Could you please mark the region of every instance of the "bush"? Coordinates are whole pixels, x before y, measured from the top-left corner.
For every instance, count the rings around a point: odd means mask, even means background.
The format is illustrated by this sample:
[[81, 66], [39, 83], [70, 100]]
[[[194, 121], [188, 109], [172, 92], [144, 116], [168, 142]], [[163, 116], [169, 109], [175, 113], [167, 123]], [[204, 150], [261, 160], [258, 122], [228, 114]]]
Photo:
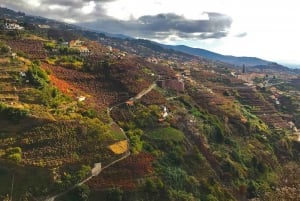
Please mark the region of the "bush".
[[28, 58], [28, 55], [25, 53], [21, 51], [17, 51], [17, 55], [20, 57]]
[[46, 86], [49, 81], [48, 75], [47, 74], [44, 70], [39, 67], [38, 63], [34, 64], [32, 64], [32, 65], [28, 70], [26, 74], [28, 79], [34, 86], [42, 88]]
[[112, 188], [114, 189], [110, 189], [107, 196], [107, 200], [112, 201], [122, 201], [123, 194], [123, 190], [122, 190], [119, 188]]
[[22, 149], [19, 147], [15, 147], [11, 148], [8, 148], [6, 151], [7, 154], [12, 154], [17, 153], [21, 154], [22, 153]]
[[170, 201], [196, 201], [197, 199], [190, 193], [188, 193], [184, 191], [177, 191], [172, 189], [168, 191], [168, 196]]
[[89, 186], [85, 185], [84, 185], [77, 187], [74, 191], [74, 195], [75, 197], [76, 195], [77, 199], [71, 199], [74, 201], [74, 200], [83, 201], [87, 201], [89, 197], [91, 190], [90, 192]]
[[259, 184], [253, 181], [250, 181], [247, 188], [247, 198], [251, 198], [250, 199], [258, 196], [258, 193], [259, 189], [258, 191], [259, 187]]
[[17, 122], [26, 117], [27, 115], [28, 117], [28, 110], [21, 109], [17, 108], [7, 107], [5, 104], [1, 103], [0, 104], [0, 114], [1, 114], [7, 118], [8, 119], [12, 121]]
[[80, 181], [86, 178], [91, 172], [91, 167], [86, 165], [82, 165], [81, 168], [77, 173], [77, 180]]
[[206, 196], [205, 201], [218, 201], [218, 199], [214, 196], [211, 194], [210, 194]]
[[0, 49], [0, 51], [2, 54], [6, 54], [9, 53], [10, 49], [6, 46], [2, 46]]
[[144, 188], [146, 192], [154, 193], [158, 193], [159, 191], [163, 189], [164, 185], [164, 184], [161, 179], [157, 179], [159, 178], [155, 179], [150, 178], [146, 179], [146, 180]]
[[97, 112], [93, 109], [89, 109], [85, 111], [81, 114], [86, 117], [93, 118], [97, 117]]
[[141, 141], [140, 136], [130, 136], [131, 150], [134, 154], [138, 153], [142, 150], [143, 146], [143, 142]]
[[215, 141], [218, 143], [223, 143], [224, 141], [224, 135], [222, 130], [219, 126], [215, 126], [215, 131], [214, 135], [215, 137]]
[[19, 147], [14, 147], [6, 149], [4, 157], [9, 160], [13, 161], [13, 162], [17, 163], [21, 162], [22, 158], [21, 156], [22, 152], [21, 148]]
[[22, 158], [20, 153], [13, 153], [15, 154], [11, 154], [7, 156], [7, 160], [8, 159], [12, 161], [17, 163], [21, 162]]

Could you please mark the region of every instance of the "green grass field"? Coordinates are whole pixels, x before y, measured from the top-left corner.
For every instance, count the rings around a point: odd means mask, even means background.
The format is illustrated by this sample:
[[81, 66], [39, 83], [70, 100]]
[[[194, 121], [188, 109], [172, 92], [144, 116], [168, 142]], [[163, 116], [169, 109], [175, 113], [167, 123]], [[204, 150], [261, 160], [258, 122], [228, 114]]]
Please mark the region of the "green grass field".
[[163, 128], [159, 128], [146, 132], [146, 135], [152, 139], [157, 140], [165, 140], [182, 141], [184, 138], [184, 134], [182, 132], [171, 127], [161, 127]]

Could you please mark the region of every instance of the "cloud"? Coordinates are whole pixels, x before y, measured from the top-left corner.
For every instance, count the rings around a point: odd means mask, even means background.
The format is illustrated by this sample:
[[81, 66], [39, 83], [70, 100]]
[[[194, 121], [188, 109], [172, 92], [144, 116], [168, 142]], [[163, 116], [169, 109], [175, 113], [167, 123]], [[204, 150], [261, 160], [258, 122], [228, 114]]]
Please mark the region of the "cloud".
[[103, 8], [103, 4], [116, 0], [55, 0], [1, 0], [0, 6], [5, 7], [19, 11], [25, 12], [27, 14], [35, 15], [57, 20], [64, 21], [64, 19], [69, 19], [68, 22], [75, 21], [75, 22], [82, 21], [90, 21], [95, 19], [95, 17], [100, 18], [105, 18], [106, 14]]
[[[107, 15], [104, 5], [108, 2], [116, 1], [118, 0], [96, 0], [92, 1], [88, 0], [23, 0], [16, 1], [12, 0], [1, 0], [0, 5], [27, 13], [41, 16], [62, 21], [68, 19], [68, 22], [79, 22], [79, 24], [88, 28], [105, 32], [118, 34], [120, 33], [134, 37], [162, 40], [168, 38], [181, 38], [202, 40], [212, 38], [221, 38], [227, 36], [232, 23], [231, 17], [220, 13], [207, 12], [203, 13], [207, 18], [195, 19], [188, 19], [182, 15], [178, 15], [174, 13], [163, 13], [155, 15], [145, 15], [138, 18], [137, 19], [133, 17], [128, 20], [120, 20]], [[38, 8], [31, 5], [28, 2], [34, 3]]]
[[92, 28], [97, 27], [99, 30], [112, 33], [121, 33], [135, 37], [155, 39], [159, 39], [159, 40], [167, 38], [171, 36], [177, 36], [181, 38], [205, 39], [212, 38], [219, 38], [226, 37], [230, 28], [232, 23], [232, 19], [228, 16], [223, 14], [217, 13], [207, 13], [209, 19], [194, 20], [188, 19], [183, 16], [172, 13], [166, 13], [168, 14], [148, 15], [142, 16], [137, 19], [131, 19], [126, 21], [122, 20], [118, 20], [108, 16], [104, 19], [99, 20], [87, 23], [82, 23], [85, 27]]
[[240, 38], [245, 37], [249, 34], [245, 32], [241, 33], [240, 33], [234, 36]]

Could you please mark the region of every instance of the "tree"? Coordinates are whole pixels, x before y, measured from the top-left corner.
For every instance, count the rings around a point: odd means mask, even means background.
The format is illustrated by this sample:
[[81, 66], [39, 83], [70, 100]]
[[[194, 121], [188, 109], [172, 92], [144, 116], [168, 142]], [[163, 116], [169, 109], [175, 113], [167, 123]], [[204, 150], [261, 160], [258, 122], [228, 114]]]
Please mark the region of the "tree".
[[205, 200], [208, 201], [218, 201], [218, 199], [216, 197], [211, 194], [210, 194], [206, 196]]
[[6, 149], [5, 159], [6, 158], [16, 163], [17, 163], [21, 162], [22, 158], [21, 153], [22, 155], [22, 151], [20, 147], [13, 147], [15, 148], [10, 148]]
[[138, 153], [142, 150], [143, 146], [143, 142], [141, 141], [140, 136], [130, 136], [131, 150], [133, 153]]
[[78, 201], [87, 201], [89, 197], [90, 193], [90, 190], [88, 186], [84, 184], [78, 187], [74, 190], [74, 194], [77, 198]]
[[215, 141], [218, 143], [223, 143], [224, 141], [224, 135], [222, 130], [219, 125], [216, 125], [215, 128], [215, 134], [214, 132], [215, 137]]
[[181, 190], [178, 191], [171, 189], [168, 192], [168, 196], [170, 201], [196, 201], [196, 199], [192, 194], [185, 191], [181, 191]]
[[7, 158], [12, 161], [16, 163], [17, 163], [21, 162], [22, 158], [20, 153], [14, 153], [9, 155], [8, 154]]
[[84, 184], [82, 185], [77, 187], [65, 196], [63, 200], [72, 201], [87, 201], [89, 197], [91, 191], [90, 190], [89, 186], [88, 186]]
[[10, 50], [9, 47], [5, 46], [2, 46], [0, 50], [2, 54], [6, 54], [9, 53]]
[[81, 168], [77, 173], [78, 182], [79, 181], [85, 179], [91, 172], [91, 167], [86, 165], [82, 165]]
[[123, 193], [124, 193], [123, 190], [122, 190], [119, 188], [112, 188], [114, 189], [110, 189], [107, 196], [107, 200], [112, 201], [122, 201]]

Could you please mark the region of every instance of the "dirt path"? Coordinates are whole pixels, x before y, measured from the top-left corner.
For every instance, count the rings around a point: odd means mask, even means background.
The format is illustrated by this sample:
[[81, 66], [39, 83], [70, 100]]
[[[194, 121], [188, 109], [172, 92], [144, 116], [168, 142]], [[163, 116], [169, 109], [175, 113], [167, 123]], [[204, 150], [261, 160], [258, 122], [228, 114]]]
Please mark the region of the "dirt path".
[[[125, 133], [121, 127], [120, 129], [122, 132], [128, 143], [128, 149], [125, 155], [103, 167], [99, 170], [97, 175], [91, 175], [85, 179], [78, 183], [73, 186], [67, 190], [51, 197], [44, 200], [45, 201], [53, 201], [57, 198], [64, 195], [78, 187], [82, 185], [91, 179], [99, 174], [105, 169], [106, 169], [115, 164], [125, 159], [130, 156], [130, 141], [126, 134]], [[140, 99], [147, 94], [154, 88], [157, 86], [155, 82], [148, 87], [148, 88], [143, 90], [135, 96], [129, 99], [129, 100], [134, 101]], [[116, 122], [115, 123], [113, 119], [111, 116], [111, 112], [113, 109], [118, 107], [123, 104], [126, 104], [127, 101], [121, 103], [119, 103], [109, 108], [107, 108], [107, 114], [110, 116], [112, 120], [110, 124], [114, 124], [118, 126]]]

